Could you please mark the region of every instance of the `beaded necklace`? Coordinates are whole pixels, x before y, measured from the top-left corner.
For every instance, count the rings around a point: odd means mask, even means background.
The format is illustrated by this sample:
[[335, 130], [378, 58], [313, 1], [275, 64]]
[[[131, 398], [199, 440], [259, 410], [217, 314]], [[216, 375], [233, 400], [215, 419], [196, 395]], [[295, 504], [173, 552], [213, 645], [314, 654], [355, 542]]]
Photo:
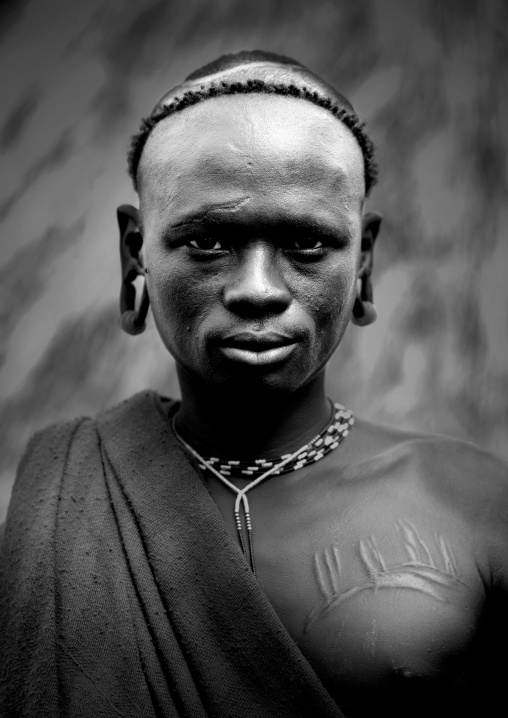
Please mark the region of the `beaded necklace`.
[[[251, 571], [256, 575], [253, 547], [253, 536], [247, 492], [269, 477], [300, 469], [307, 465], [317, 462], [337, 447], [348, 434], [354, 423], [352, 412], [335, 402], [330, 420], [321, 432], [294, 453], [284, 455], [276, 460], [256, 459], [252, 461], [227, 460], [217, 457], [204, 458], [181, 437], [176, 429], [174, 415], [172, 424], [174, 433], [182, 445], [198, 460], [199, 468], [212, 474], [237, 495], [234, 510], [236, 527], [242, 552], [247, 558], [247, 548], [244, 538], [240, 513], [240, 505], [243, 510], [247, 532], [247, 539]], [[241, 490], [226, 478], [233, 474], [237, 476], [257, 476], [254, 480]]]

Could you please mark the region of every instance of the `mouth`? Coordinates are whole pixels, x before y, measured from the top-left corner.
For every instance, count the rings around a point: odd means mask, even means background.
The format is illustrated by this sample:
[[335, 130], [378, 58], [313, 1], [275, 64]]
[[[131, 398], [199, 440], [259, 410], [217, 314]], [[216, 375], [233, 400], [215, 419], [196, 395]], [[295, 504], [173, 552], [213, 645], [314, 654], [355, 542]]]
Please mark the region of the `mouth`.
[[220, 350], [228, 359], [257, 366], [266, 365], [283, 361], [291, 355], [298, 343], [293, 337], [271, 332], [259, 333], [242, 332], [225, 337], [220, 344]]

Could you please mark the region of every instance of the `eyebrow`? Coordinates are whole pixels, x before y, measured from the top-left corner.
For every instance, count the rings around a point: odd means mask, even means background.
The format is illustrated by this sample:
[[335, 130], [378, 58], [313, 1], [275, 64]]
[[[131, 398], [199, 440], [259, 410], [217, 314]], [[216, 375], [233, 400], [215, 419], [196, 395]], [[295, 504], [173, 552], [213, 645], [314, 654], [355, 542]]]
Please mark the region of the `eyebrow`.
[[196, 219], [196, 215], [188, 222], [181, 222], [168, 228], [170, 232], [176, 228], [195, 225], [196, 229], [201, 225], [204, 229], [208, 227], [208, 231], [214, 231], [213, 226], [227, 237], [232, 234], [240, 239], [246, 232], [247, 236], [260, 233], [266, 236], [275, 238], [290, 235], [302, 237], [308, 235], [338, 241], [344, 240], [348, 235], [341, 227], [326, 220], [306, 215], [302, 216], [281, 217], [273, 220], [255, 222], [255, 228], [253, 232], [252, 224], [248, 223], [243, 231], [233, 216], [225, 214], [214, 216], [208, 212], [202, 220]]
[[[178, 220], [167, 227], [169, 231], [192, 225], [219, 225], [225, 228], [229, 226], [236, 227], [238, 223], [235, 217], [236, 211], [251, 198], [246, 197], [242, 199], [219, 203], [208, 204], [181, 216]], [[276, 230], [308, 231], [317, 233], [323, 236], [337, 236], [342, 234], [339, 223], [334, 222], [327, 218], [305, 214], [288, 214], [268, 220], [255, 222], [258, 227], [270, 231]]]
[[250, 197], [247, 196], [225, 202], [208, 204], [204, 205], [199, 209], [185, 214], [176, 222], [171, 225], [172, 228], [176, 228], [205, 220], [213, 222], [215, 218], [220, 219], [225, 215], [233, 214], [250, 201]]

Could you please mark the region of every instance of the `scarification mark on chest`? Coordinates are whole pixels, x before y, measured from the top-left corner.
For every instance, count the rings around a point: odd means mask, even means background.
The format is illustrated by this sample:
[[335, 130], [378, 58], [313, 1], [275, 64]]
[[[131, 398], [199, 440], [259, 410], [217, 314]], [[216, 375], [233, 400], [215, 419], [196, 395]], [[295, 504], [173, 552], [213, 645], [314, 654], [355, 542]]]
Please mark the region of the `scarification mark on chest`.
[[412, 589], [428, 595], [441, 602], [448, 602], [447, 590], [464, 583], [459, 577], [456, 561], [449, 542], [441, 535], [434, 533], [434, 539], [439, 557], [439, 561], [434, 560], [428, 547], [410, 521], [404, 519], [397, 521], [397, 529], [408, 555], [408, 560], [398, 565], [388, 566], [373, 536], [359, 541], [359, 554], [368, 578], [360, 584], [347, 588], [341, 587], [340, 582], [342, 568], [340, 553], [336, 545], [314, 554], [314, 570], [318, 587], [323, 599], [322, 605], [308, 613], [304, 631], [307, 631], [316, 620], [327, 615], [339, 605], [364, 591], [377, 591], [381, 589]]

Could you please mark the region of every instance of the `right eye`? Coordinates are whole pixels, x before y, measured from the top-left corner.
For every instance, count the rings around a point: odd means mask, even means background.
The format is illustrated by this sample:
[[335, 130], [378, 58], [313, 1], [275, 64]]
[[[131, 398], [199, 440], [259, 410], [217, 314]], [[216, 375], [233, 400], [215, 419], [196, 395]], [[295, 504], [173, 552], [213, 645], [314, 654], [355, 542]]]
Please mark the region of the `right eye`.
[[202, 238], [194, 239], [189, 242], [189, 245], [200, 250], [207, 250], [216, 251], [223, 250], [221, 243], [217, 240], [213, 238], [209, 237], [204, 237]]
[[294, 247], [298, 250], [310, 250], [321, 249], [323, 246], [323, 242], [315, 237], [302, 237], [294, 240]]

